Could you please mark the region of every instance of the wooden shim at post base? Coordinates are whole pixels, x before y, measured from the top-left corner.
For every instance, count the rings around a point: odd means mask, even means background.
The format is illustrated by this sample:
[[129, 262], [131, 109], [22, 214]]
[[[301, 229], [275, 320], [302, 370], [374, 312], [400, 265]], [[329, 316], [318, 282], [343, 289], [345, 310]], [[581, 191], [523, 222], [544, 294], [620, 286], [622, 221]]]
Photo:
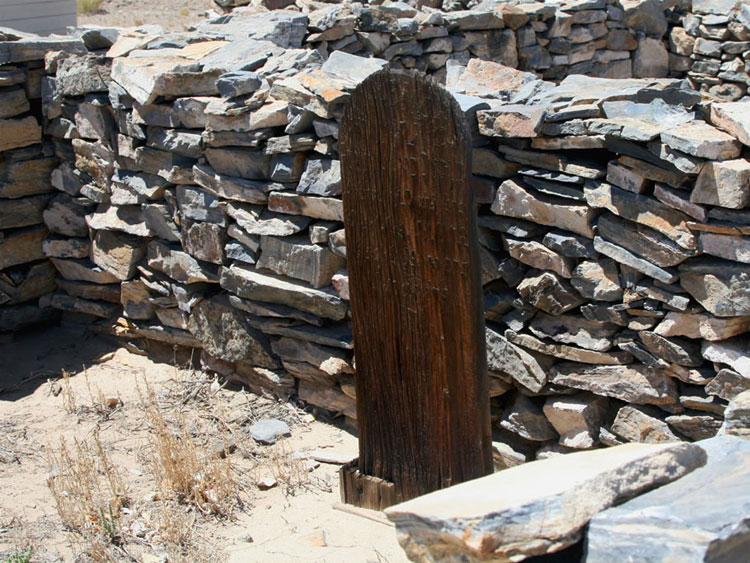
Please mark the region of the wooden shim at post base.
[[[367, 508], [384, 509], [384, 502], [400, 502], [492, 472], [490, 417], [476, 214], [470, 180], [470, 137], [461, 109], [449, 93], [427, 77], [414, 73], [384, 70], [369, 76], [353, 93], [341, 124], [340, 147], [353, 331], [357, 366], [358, 473], [341, 470], [344, 501]], [[372, 484], [376, 478], [379, 494], [363, 494]]]
[[398, 495], [394, 484], [374, 476], [364, 475], [358, 470], [358, 460], [356, 459], [340, 468], [340, 493], [342, 502], [360, 507], [381, 511], [404, 500]]

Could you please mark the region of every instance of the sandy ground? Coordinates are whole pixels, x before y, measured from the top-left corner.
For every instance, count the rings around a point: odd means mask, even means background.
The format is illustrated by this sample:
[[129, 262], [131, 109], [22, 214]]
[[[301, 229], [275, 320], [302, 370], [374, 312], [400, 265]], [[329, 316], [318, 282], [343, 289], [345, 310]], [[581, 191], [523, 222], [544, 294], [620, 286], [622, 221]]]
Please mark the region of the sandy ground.
[[[245, 561], [405, 562], [391, 526], [333, 508], [339, 500], [337, 465], [317, 464], [303, 459], [315, 450], [348, 455], [356, 454], [356, 437], [339, 427], [317, 420], [297, 407], [235, 389], [210, 387], [213, 380], [200, 372], [180, 366], [180, 359], [158, 364], [121, 346], [121, 342], [91, 336], [82, 326], [70, 325], [21, 335], [0, 344], [0, 558], [32, 545], [34, 561], [88, 561], [89, 542], [76, 532], [65, 530], [46, 480], [61, 470], [51, 462], [64, 438], [70, 447], [77, 440], [91, 444], [96, 434], [125, 484], [127, 503], [118, 520], [122, 535], [120, 547], [109, 550], [113, 560], [154, 562], [184, 560], [189, 561]], [[172, 428], [180, 421], [204, 453], [217, 450], [217, 440], [237, 445], [229, 459], [235, 484], [230, 518], [203, 513], [186, 504], [162, 501], [152, 468], [157, 456], [153, 443], [154, 430], [144, 412], [145, 381], [153, 388], [155, 402]], [[293, 435], [272, 446], [257, 445], [246, 430], [255, 420], [272, 417], [286, 420]], [[157, 532], [156, 515], [168, 512], [187, 539], [177, 551], [168, 549]], [[257, 485], [261, 478], [280, 475], [278, 487], [263, 491]], [[71, 376], [61, 380], [63, 370]]]
[[165, 31], [180, 31], [204, 18], [207, 11], [222, 12], [211, 0], [104, 0], [99, 9], [92, 13], [84, 14], [78, 13], [78, 25], [92, 24], [106, 26], [129, 27], [151, 24], [161, 25]]

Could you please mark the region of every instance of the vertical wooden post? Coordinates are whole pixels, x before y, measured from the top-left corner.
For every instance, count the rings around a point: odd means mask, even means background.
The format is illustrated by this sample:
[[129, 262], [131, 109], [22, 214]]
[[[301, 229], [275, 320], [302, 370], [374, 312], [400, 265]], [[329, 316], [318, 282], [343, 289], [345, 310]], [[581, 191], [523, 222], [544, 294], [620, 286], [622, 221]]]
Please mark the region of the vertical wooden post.
[[340, 146], [352, 316], [355, 348], [359, 457], [357, 465], [341, 469], [342, 501], [377, 509], [492, 472], [490, 421], [476, 212], [470, 187], [470, 138], [464, 117], [456, 101], [444, 89], [422, 74], [385, 70], [369, 76], [353, 93], [341, 124]]

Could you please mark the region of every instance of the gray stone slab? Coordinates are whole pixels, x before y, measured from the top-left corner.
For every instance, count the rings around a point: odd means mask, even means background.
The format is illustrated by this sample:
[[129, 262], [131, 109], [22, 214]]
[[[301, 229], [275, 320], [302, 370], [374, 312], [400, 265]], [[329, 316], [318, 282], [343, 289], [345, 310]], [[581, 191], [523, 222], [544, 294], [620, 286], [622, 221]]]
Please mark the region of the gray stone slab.
[[627, 444], [613, 448], [572, 454], [526, 464], [432, 493], [386, 509], [386, 514], [396, 525], [399, 541], [411, 559], [430, 561], [518, 561], [530, 556], [551, 553], [579, 541], [583, 527], [595, 514], [619, 501], [672, 481], [704, 464], [706, 457], [702, 449], [692, 444], [683, 443], [670, 445]]
[[673, 482], [593, 517], [589, 525], [586, 543], [586, 563], [620, 561], [678, 561], [682, 562], [727, 561], [741, 561], [746, 559], [750, 545], [750, 498], [747, 472], [750, 465], [750, 441], [730, 436], [722, 436], [695, 443], [706, 451], [707, 461], [704, 466]]

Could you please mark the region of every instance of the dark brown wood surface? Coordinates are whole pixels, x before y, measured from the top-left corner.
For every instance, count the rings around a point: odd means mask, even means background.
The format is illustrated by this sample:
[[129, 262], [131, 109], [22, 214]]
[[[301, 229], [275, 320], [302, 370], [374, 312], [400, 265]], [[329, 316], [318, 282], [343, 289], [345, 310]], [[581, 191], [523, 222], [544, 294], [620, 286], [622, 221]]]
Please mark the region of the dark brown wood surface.
[[[380, 501], [398, 502], [492, 472], [491, 442], [479, 254], [475, 209], [470, 184], [470, 138], [462, 113], [454, 99], [438, 85], [420, 74], [386, 70], [370, 76], [354, 92], [342, 122], [340, 140], [344, 205], [356, 365], [357, 412], [360, 456], [358, 466], [361, 493], [379, 479], [387, 482]], [[356, 501], [356, 493], [346, 500], [367, 506], [367, 502]]]

